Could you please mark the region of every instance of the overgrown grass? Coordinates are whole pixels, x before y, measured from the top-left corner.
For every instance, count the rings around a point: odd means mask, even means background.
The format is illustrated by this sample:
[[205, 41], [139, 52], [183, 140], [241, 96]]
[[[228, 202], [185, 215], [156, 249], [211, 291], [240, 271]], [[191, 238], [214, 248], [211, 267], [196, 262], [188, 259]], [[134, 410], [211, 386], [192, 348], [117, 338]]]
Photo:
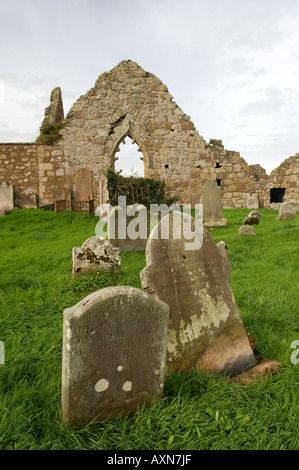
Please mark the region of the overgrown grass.
[[299, 339], [299, 324], [298, 319], [299, 291], [298, 258], [299, 220], [275, 222], [277, 211], [260, 210], [262, 216], [256, 237], [238, 237], [238, 229], [249, 210], [224, 210], [229, 225], [210, 231], [216, 242], [223, 240], [227, 242], [232, 270], [231, 285], [247, 331], [253, 335], [258, 353], [267, 358], [280, 361], [283, 365], [280, 374], [270, 377], [265, 375], [259, 383], [243, 386], [230, 382], [228, 378], [193, 372], [170, 374], [166, 377], [164, 398], [130, 416], [76, 429], [62, 423], [61, 393], [62, 311], [93, 291], [111, 285], [129, 285], [141, 288], [139, 273], [145, 265], [145, 253], [122, 253], [122, 274], [106, 273], [94, 274], [71, 282], [71, 254], [73, 246], [80, 246], [88, 237], [93, 236], [97, 219], [84, 213], [56, 213], [39, 210], [17, 210], [0, 219], [0, 310], [0, 339], [5, 345], [5, 364], [0, 366], [0, 449], [81, 449], [132, 450], [267, 449], [299, 449], [298, 425], [299, 417], [299, 366], [291, 363], [291, 342]]

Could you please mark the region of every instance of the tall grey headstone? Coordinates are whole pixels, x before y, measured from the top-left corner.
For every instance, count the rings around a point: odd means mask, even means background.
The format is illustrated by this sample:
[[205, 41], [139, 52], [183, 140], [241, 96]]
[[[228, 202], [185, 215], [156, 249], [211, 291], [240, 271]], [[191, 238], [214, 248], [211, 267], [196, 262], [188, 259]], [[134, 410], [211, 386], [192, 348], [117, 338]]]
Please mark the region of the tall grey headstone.
[[90, 295], [74, 306], [65, 310], [63, 317], [62, 401], [63, 420], [81, 426], [94, 421], [101, 421], [107, 418], [134, 412], [141, 406], [150, 406], [153, 400], [163, 395], [166, 358], [166, 348], [169, 308], [166, 304], [151, 297], [140, 289], [126, 286], [119, 286], [105, 288]]
[[220, 226], [227, 225], [227, 220], [223, 217], [221, 200], [223, 191], [221, 187], [217, 185], [216, 181], [209, 178], [201, 189], [201, 203], [203, 206], [203, 214], [204, 224], [209, 227]]
[[113, 207], [107, 217], [107, 226], [108, 238], [112, 245], [120, 248], [121, 251], [145, 251], [147, 239], [150, 231], [150, 223], [149, 214], [145, 206], [140, 204], [134, 204], [126, 207], [118, 206]]
[[4, 211], [10, 211], [14, 209], [14, 192], [13, 185], [10, 184], [6, 182], [2, 182], [0, 185], [0, 208]]
[[[230, 286], [229, 281], [231, 270], [228, 258], [219, 248], [209, 233], [207, 229], [203, 227], [203, 237], [201, 249], [187, 250], [184, 238], [176, 239], [172, 236], [174, 221], [174, 212], [161, 220], [152, 231], [148, 239], [146, 250], [146, 259], [147, 265], [140, 274], [142, 285], [149, 293], [169, 305], [170, 311], [167, 350], [167, 366], [173, 370], [201, 369], [223, 374], [236, 375], [256, 364], [241, 317]], [[166, 217], [169, 224], [169, 239], [162, 239], [157, 235], [161, 232], [160, 226]], [[193, 218], [188, 215], [181, 214], [182, 219], [189, 218], [194, 232], [195, 222]]]

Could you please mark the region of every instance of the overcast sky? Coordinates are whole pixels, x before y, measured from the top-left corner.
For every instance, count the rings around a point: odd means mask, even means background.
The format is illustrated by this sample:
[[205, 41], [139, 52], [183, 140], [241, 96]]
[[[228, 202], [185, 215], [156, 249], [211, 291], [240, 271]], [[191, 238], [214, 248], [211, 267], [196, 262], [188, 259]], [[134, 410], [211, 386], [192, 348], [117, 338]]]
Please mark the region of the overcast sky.
[[166, 84], [176, 103], [190, 117], [199, 133], [208, 142], [211, 138], [222, 139], [225, 149], [238, 151], [249, 164], [261, 164], [269, 173], [285, 159], [299, 151], [299, 0], [0, 0], [0, 142], [30, 142], [36, 139], [53, 87], [61, 86], [66, 115], [76, 100], [93, 86], [98, 76], [111, 69], [123, 60], [132, 59], [147, 71], [154, 74]]

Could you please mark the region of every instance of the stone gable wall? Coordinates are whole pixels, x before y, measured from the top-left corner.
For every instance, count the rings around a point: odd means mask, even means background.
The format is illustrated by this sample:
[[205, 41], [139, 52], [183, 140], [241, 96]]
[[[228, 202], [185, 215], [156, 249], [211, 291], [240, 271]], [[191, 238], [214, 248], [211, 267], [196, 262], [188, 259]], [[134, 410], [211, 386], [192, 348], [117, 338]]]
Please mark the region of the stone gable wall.
[[[102, 74], [97, 80], [93, 88], [77, 100], [64, 120], [60, 138], [52, 146], [40, 143], [24, 144], [0, 144], [0, 183], [6, 181], [14, 185], [16, 205], [23, 207], [41, 205], [54, 202], [54, 188], [63, 186], [75, 190], [75, 175], [77, 170], [84, 168], [92, 171], [95, 204], [100, 203], [100, 183], [107, 169], [113, 168], [121, 142], [129, 135], [138, 145], [145, 168], [145, 177], [164, 179], [172, 195], [179, 197], [182, 203], [200, 203], [200, 189], [209, 178], [217, 179], [219, 184], [223, 189], [222, 203], [224, 208], [234, 208], [247, 207], [247, 199], [251, 196], [259, 197], [260, 207], [270, 207], [270, 187], [287, 187], [286, 199], [299, 203], [298, 183], [299, 181], [298, 156], [288, 159], [268, 177], [261, 165], [248, 165], [238, 152], [225, 149], [221, 140], [211, 140], [208, 144], [199, 134], [189, 117], [177, 106], [167, 88], [156, 76], [147, 72], [132, 61], [124, 61], [110, 71]], [[60, 89], [56, 88], [51, 96], [51, 105], [54, 110], [63, 109]], [[49, 108], [46, 108], [45, 117], [49, 116]], [[35, 194], [37, 202], [33, 202]]]

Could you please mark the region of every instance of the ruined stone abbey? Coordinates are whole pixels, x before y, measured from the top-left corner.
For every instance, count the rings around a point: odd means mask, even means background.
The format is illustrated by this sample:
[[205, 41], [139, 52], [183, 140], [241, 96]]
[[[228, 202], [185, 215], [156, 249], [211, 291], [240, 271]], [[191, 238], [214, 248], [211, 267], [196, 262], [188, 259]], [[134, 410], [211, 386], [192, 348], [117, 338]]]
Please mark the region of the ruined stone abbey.
[[33, 143], [0, 143], [0, 181], [13, 185], [15, 207], [40, 207], [54, 202], [56, 190], [68, 190], [72, 199], [93, 199], [95, 206], [108, 200], [105, 182], [106, 169], [114, 167], [120, 143], [128, 136], [139, 145], [140, 156], [144, 163], [144, 175], [149, 178], [164, 179], [171, 194], [178, 197], [182, 203], [200, 203], [200, 189], [207, 179], [214, 179], [223, 188], [222, 203], [224, 208], [237, 208], [248, 207], [249, 198], [258, 200], [258, 207], [277, 208], [282, 201], [290, 201], [299, 205], [299, 154], [288, 158], [268, 176], [260, 165], [248, 165], [238, 152], [225, 149], [221, 140], [211, 140], [208, 144], [199, 134], [189, 117], [177, 106], [167, 88], [156, 76], [145, 71], [135, 63], [129, 60], [122, 62], [110, 71], [102, 74], [97, 80], [93, 88], [79, 98], [65, 118], [60, 89], [52, 90], [50, 107], [46, 108], [44, 124], [59, 126], [59, 134], [51, 143], [38, 139]]

